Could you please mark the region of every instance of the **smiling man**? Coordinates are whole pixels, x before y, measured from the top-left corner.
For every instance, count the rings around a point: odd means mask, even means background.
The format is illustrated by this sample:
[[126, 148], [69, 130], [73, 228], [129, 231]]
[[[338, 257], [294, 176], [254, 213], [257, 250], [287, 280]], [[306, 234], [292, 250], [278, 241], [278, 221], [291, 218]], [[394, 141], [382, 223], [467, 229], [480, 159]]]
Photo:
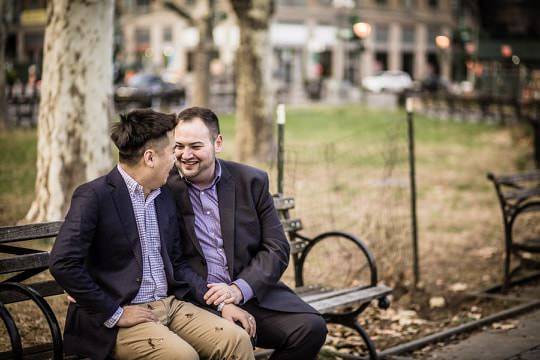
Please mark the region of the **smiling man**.
[[204, 297], [209, 304], [235, 303], [254, 316], [256, 322], [257, 346], [275, 349], [271, 359], [314, 359], [324, 342], [327, 330], [324, 320], [314, 309], [304, 302], [289, 288], [279, 281], [288, 264], [289, 256], [289, 245], [269, 193], [269, 183], [267, 174], [256, 168], [215, 158], [224, 146], [217, 116], [209, 109], [194, 107], [182, 111], [178, 116], [178, 124], [175, 129], [176, 164], [167, 181], [167, 187], [172, 191], [178, 210], [178, 218], [183, 238], [182, 249], [184, 256], [195, 271], [210, 283], [209, 288]]

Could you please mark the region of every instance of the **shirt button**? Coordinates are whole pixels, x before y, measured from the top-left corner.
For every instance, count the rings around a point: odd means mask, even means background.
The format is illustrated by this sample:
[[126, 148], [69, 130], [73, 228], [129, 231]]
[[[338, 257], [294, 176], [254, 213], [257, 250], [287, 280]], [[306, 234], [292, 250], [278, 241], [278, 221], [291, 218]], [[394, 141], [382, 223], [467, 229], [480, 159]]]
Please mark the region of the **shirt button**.
[[207, 211], [206, 214], [209, 215], [210, 213], [210, 211]]

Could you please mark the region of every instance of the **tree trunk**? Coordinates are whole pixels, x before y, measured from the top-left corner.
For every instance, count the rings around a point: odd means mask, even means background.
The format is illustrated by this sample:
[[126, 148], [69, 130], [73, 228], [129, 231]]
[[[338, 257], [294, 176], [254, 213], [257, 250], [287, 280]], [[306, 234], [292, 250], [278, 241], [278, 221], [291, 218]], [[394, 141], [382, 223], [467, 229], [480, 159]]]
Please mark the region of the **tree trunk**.
[[267, 161], [271, 158], [273, 139], [273, 126], [271, 112], [270, 94], [268, 90], [268, 82], [264, 78], [264, 63], [268, 61], [267, 49], [269, 45], [268, 28], [269, 22], [273, 12], [273, 0], [231, 0], [231, 4], [237, 16], [240, 33], [240, 43], [236, 55], [236, 150], [236, 160], [250, 163]]
[[35, 186], [35, 199], [25, 219], [28, 222], [49, 221], [62, 219], [67, 209], [71, 195], [75, 187], [108, 171], [112, 165], [112, 155], [108, 133], [109, 123], [113, 113], [112, 78], [113, 22], [114, 0], [50, 0], [47, 5], [47, 25], [45, 33], [44, 56], [38, 126], [38, 145], [37, 176]]
[[194, 53], [194, 72], [193, 95], [191, 101], [191, 106], [197, 106], [208, 107], [210, 95], [210, 57], [211, 51], [215, 49], [213, 38], [213, 33], [215, 10], [215, 0], [199, 0], [194, 4], [191, 5], [189, 10], [182, 6], [180, 1], [169, 0], [163, 2], [164, 6], [186, 20], [189, 25], [197, 28], [199, 36], [199, 40]]
[[7, 36], [7, 21], [6, 17], [7, 9], [7, 4], [8, 0], [0, 0], [0, 131], [5, 130], [8, 126], [8, 121], [7, 116], [8, 116], [6, 96], [6, 85], [5, 68], [6, 70], [5, 61], [5, 51]]
[[194, 71], [195, 75], [194, 94], [192, 104], [194, 106], [208, 107], [210, 95], [210, 52], [214, 49], [213, 32], [214, 0], [199, 0], [199, 7], [194, 17], [194, 22], [198, 30], [199, 36], [199, 40], [195, 52], [195, 60]]

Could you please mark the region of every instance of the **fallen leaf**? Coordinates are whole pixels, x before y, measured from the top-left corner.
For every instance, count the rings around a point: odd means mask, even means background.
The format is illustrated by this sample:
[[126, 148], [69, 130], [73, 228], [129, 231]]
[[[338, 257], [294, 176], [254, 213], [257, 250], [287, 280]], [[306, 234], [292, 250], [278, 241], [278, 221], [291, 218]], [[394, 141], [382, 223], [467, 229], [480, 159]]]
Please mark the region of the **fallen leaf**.
[[455, 283], [450, 286], [449, 289], [454, 292], [458, 292], [465, 291], [468, 287], [468, 285], [464, 283], [458, 283], [460, 282], [456, 283]]
[[501, 330], [510, 330], [516, 328], [518, 324], [518, 321], [516, 320], [507, 320], [509, 321], [501, 322], [496, 322], [492, 324], [492, 328], [494, 329]]
[[444, 307], [446, 303], [444, 297], [438, 296], [433, 296], [435, 297], [431, 297], [429, 301], [429, 305], [431, 309]]

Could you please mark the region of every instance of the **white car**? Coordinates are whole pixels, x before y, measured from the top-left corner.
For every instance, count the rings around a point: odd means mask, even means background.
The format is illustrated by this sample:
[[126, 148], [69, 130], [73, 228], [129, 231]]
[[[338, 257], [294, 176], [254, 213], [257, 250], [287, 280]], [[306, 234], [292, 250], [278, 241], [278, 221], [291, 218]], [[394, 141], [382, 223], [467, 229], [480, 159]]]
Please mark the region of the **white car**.
[[372, 76], [368, 76], [362, 79], [362, 86], [369, 91], [378, 93], [384, 91], [394, 92], [398, 92], [412, 87], [413, 82], [409, 74], [405, 72], [401, 71], [382, 71]]

